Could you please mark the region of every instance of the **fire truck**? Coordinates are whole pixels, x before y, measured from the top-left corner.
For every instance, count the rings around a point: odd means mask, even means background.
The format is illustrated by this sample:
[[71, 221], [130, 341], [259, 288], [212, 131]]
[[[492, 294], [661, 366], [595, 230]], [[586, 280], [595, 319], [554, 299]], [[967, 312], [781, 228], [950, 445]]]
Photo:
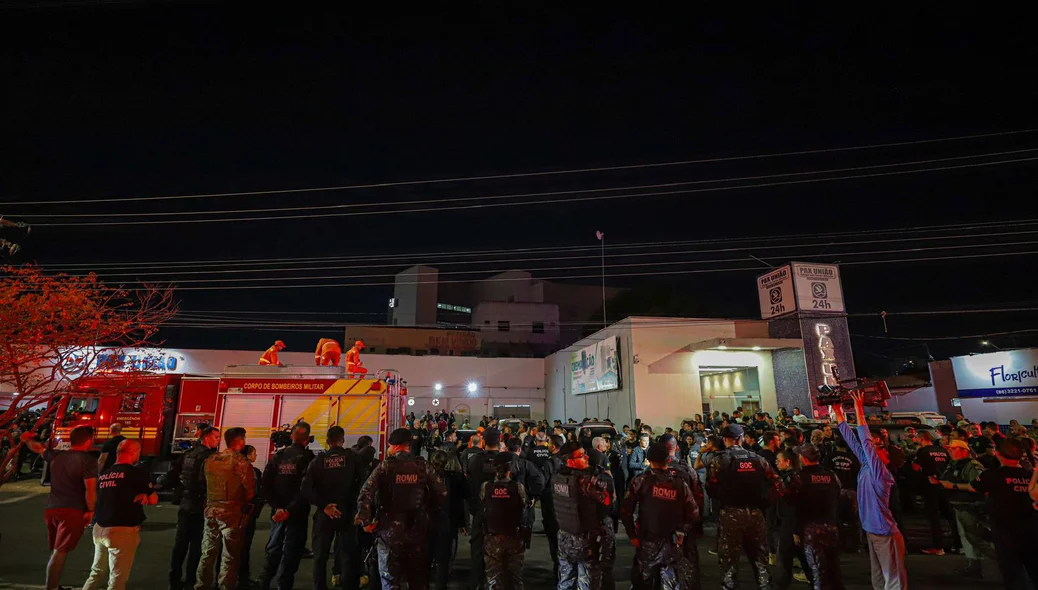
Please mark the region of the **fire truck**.
[[347, 374], [342, 367], [269, 366], [231, 365], [218, 375], [111, 373], [80, 378], [69, 393], [58, 400], [52, 442], [55, 448], [68, 448], [71, 429], [83, 425], [94, 426], [98, 448], [108, 439], [110, 425], [120, 423], [123, 437], [141, 440], [143, 460], [150, 462], [153, 474], [165, 472], [170, 458], [193, 445], [196, 424], [204, 422], [221, 428], [242, 427], [246, 429], [247, 443], [257, 448], [257, 467], [262, 468], [274, 451], [270, 439], [274, 432], [304, 421], [311, 425], [311, 448], [317, 451], [324, 442], [328, 428], [337, 424], [346, 430], [348, 446], [364, 435], [371, 436], [381, 457], [385, 451], [389, 432], [403, 424], [406, 384], [395, 370], [380, 370], [374, 374]]

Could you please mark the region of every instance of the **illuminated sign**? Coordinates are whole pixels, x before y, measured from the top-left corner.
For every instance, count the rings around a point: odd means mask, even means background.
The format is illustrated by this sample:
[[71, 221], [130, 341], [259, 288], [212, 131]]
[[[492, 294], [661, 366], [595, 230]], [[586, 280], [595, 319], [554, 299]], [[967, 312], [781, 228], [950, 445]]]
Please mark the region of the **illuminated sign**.
[[395, 308], [397, 304], [397, 300], [395, 297], [389, 299], [389, 308]]
[[468, 314], [472, 314], [472, 309], [468, 307], [461, 306], [443, 303], [437, 303], [437, 308], [443, 310], [450, 311], [454, 311]]
[[837, 265], [801, 263], [792, 263], [793, 280], [798, 308], [803, 311], [841, 313], [845, 312], [845, 308], [839, 272]]
[[821, 367], [822, 379], [825, 384], [836, 388], [839, 384], [837, 361], [835, 357], [835, 347], [831, 338], [832, 328], [827, 324], [820, 323], [815, 325], [815, 331], [818, 338], [818, 347], [821, 357]]
[[963, 357], [955, 357], [951, 359], [960, 398], [986, 398], [1032, 396], [1038, 395], [1038, 349], [1024, 349], [1020, 350], [1002, 351]]

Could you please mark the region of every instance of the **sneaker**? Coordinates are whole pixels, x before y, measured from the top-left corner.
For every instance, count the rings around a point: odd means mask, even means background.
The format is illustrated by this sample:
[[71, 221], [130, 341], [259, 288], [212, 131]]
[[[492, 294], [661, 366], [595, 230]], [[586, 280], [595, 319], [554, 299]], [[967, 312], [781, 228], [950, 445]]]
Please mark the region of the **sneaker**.
[[708, 550], [708, 553], [711, 555], [716, 556], [718, 555], [716, 551], [714, 550]]
[[942, 556], [945, 555], [945, 551], [940, 548], [930, 548], [926, 549], [922, 549], [922, 554]]
[[806, 575], [802, 572], [795, 572], [793, 575], [793, 579], [799, 582], [804, 583], [808, 583], [808, 579]]

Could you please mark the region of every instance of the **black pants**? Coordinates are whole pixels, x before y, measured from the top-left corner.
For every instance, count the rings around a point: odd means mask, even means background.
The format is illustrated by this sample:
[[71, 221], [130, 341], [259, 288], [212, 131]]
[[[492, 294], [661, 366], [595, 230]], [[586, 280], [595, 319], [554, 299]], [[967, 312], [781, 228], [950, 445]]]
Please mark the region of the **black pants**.
[[793, 580], [793, 562], [794, 556], [798, 559], [805, 574], [808, 578], [809, 583], [813, 583], [813, 577], [805, 551], [803, 538], [800, 547], [796, 545], [793, 538], [794, 533], [791, 521], [781, 528], [776, 535], [777, 544], [776, 551], [776, 573], [773, 580], [774, 588], [782, 590], [789, 588]]
[[201, 557], [201, 546], [204, 528], [204, 517], [202, 513], [196, 513], [181, 511], [178, 514], [177, 526], [172, 555], [168, 580], [171, 587], [181, 587], [182, 583], [184, 588], [193, 588], [196, 581], [196, 574]]
[[458, 538], [458, 530], [454, 528], [448, 523], [438, 523], [432, 534], [431, 541], [431, 557], [433, 565], [433, 582], [432, 587], [436, 590], [446, 590], [449, 581], [456, 543]]
[[542, 524], [548, 543], [549, 551], [554, 570], [556, 582], [558, 581], [559, 571], [559, 567], [558, 554], [559, 550], [558, 539], [559, 526], [554, 513], [554, 508], [553, 495], [549, 492], [541, 496], [541, 502]]
[[322, 509], [315, 513], [313, 520], [312, 548], [313, 552], [313, 590], [326, 590], [328, 586], [328, 560], [333, 548], [335, 549], [334, 562], [340, 564], [341, 587], [347, 590], [356, 590], [359, 586], [359, 574], [353, 567], [355, 561], [352, 557], [353, 552], [359, 551], [356, 540], [356, 528], [349, 517], [345, 516], [335, 519], [330, 518]]
[[307, 512], [301, 512], [279, 523], [273, 523], [268, 542], [265, 548], [265, 560], [264, 571], [259, 584], [263, 590], [268, 590], [272, 583], [276, 583], [279, 590], [289, 590], [293, 588], [295, 574], [300, 564], [305, 546], [309, 519]]
[[950, 524], [953, 538], [953, 546], [957, 548], [961, 547], [961, 541], [959, 535], [954, 513], [944, 493], [943, 488], [926, 483], [921, 491], [924, 501], [924, 511], [930, 525], [932, 542], [932, 548], [942, 548], [943, 544], [942, 518]]
[[1007, 590], [1018, 590], [1028, 587], [1025, 579], [1030, 578], [1031, 587], [1038, 587], [1038, 560], [1035, 556], [1035, 548], [1038, 544], [1038, 519], [1027, 515], [1021, 515], [1021, 521], [1025, 522], [1030, 517], [1032, 521], [1031, 526], [1022, 526], [1015, 530], [996, 526], [992, 532], [998, 566], [1005, 586]]
[[239, 562], [238, 583], [239, 587], [248, 587], [251, 574], [251, 547], [254, 539], [258, 514], [254, 514], [249, 517], [245, 530], [243, 544]]
[[471, 561], [470, 590], [481, 590], [485, 588], [486, 578], [485, 570], [486, 568], [484, 551], [485, 547], [484, 516], [482, 510], [471, 514], [472, 518], [469, 530], [470, 536], [470, 557]]
[[863, 531], [861, 527], [857, 504], [856, 490], [841, 489], [838, 505], [838, 517], [840, 524], [841, 547], [846, 550], [857, 551], [862, 547], [862, 537]]

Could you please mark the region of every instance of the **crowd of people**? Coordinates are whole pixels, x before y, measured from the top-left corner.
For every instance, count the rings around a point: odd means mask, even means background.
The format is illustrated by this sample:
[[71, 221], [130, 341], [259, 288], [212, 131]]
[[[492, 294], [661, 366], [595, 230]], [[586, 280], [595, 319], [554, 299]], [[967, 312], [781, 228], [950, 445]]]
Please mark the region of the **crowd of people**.
[[[243, 428], [218, 429], [201, 424], [193, 447], [179, 458], [163, 481], [155, 483], [138, 466], [140, 443], [122, 437], [116, 424], [98, 459], [90, 453], [95, 435], [88, 426], [72, 430], [70, 451], [49, 451], [27, 431], [22, 440], [48, 460], [52, 485], [45, 515], [51, 552], [46, 588], [58, 589], [66, 557], [90, 526], [96, 554], [85, 588], [126, 588], [145, 516], [143, 507], [157, 502], [157, 486], [173, 492], [179, 512], [168, 581], [170, 589], [290, 589], [311, 541], [314, 588], [446, 588], [453, 575], [458, 537], [468, 536], [472, 590], [523, 588], [524, 552], [532, 546], [537, 505], [559, 589], [615, 589], [616, 539], [621, 526], [636, 550], [631, 572], [632, 588], [699, 589], [701, 583], [699, 544], [706, 523], [716, 528], [715, 554], [725, 589], [738, 587], [738, 560], [745, 554], [759, 589], [788, 588], [796, 578], [820, 588], [842, 588], [841, 551], [868, 551], [874, 588], [907, 588], [902, 513], [920, 508], [930, 524], [933, 539], [925, 554], [965, 553], [964, 577], [981, 578], [985, 559], [994, 559], [1008, 589], [1038, 581], [1038, 561], [1030, 554], [1038, 544], [1038, 494], [1034, 466], [1038, 419], [1028, 428], [1012, 423], [1007, 437], [994, 423], [971, 424], [959, 414], [955, 423], [938, 429], [908, 427], [897, 441], [865, 413], [862, 399], [854, 398], [853, 426], [841, 407], [833, 406], [831, 420], [818, 422], [799, 412], [697, 415], [674, 430], [636, 422], [592, 437], [573, 420], [532, 422], [484, 417], [474, 425], [447, 412], [407, 417], [407, 426], [389, 434], [387, 458], [379, 462], [369, 436], [347, 449], [344, 429], [330, 427], [320, 453], [312, 453], [310, 426], [301, 422], [272, 438], [277, 449], [261, 473]], [[249, 557], [257, 520], [266, 505], [272, 523], [258, 580], [252, 579]]]

